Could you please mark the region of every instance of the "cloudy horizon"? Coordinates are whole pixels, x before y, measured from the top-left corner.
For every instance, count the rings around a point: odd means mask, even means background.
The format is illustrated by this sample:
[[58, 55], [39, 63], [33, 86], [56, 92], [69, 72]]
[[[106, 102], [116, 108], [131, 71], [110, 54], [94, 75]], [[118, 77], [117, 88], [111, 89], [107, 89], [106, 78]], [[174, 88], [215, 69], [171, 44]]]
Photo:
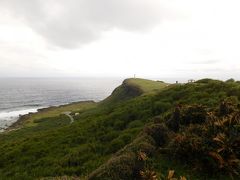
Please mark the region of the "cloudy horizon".
[[67, 1], [61, 0], [51, 0], [47, 1], [35, 0], [0, 0], [0, 44], [1, 48], [0, 59], [0, 77], [86, 77], [90, 76], [107, 77], [131, 77], [136, 73], [138, 77], [165, 78], [193, 78], [197, 79], [206, 77], [220, 79], [226, 79], [231, 78], [240, 79], [240, 24], [239, 20], [240, 14], [239, 8], [240, 4], [237, 0], [204, 0], [200, 1], [194, 0], [120, 0], [71, 0]]

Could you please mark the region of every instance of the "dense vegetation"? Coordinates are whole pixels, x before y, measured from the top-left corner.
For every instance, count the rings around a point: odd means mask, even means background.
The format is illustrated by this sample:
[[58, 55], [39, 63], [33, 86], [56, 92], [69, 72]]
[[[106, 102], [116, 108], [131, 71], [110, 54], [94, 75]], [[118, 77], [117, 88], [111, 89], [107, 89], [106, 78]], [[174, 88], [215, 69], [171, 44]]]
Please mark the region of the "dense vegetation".
[[63, 176], [94, 179], [159, 179], [164, 178], [168, 175], [170, 179], [174, 177], [192, 179], [227, 179], [237, 177], [239, 172], [239, 115], [240, 84], [233, 80], [225, 82], [207, 79], [200, 80], [195, 83], [170, 85], [159, 82], [137, 79], [125, 80], [123, 84], [114, 91], [110, 97], [94, 106], [80, 110], [71, 109], [75, 112], [79, 112], [74, 118], [74, 123], [70, 124], [68, 117], [62, 115], [32, 119], [33, 126], [24, 126], [23, 128], [0, 135], [0, 178], [5, 179], [31, 179], [43, 177], [63, 177]]

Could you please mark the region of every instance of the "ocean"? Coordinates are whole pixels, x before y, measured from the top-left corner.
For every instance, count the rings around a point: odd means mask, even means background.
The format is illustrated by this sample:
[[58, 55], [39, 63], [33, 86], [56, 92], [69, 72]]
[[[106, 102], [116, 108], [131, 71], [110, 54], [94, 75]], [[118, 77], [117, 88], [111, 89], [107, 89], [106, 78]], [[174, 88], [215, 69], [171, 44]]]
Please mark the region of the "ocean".
[[53, 106], [71, 103], [72, 102], [84, 101], [89, 100], [98, 101], [102, 100], [111, 94], [111, 93], [116, 87], [122, 83], [123, 79], [119, 78], [1, 78], [0, 81], [0, 131], [6, 128], [13, 123], [18, 120], [20, 114], [21, 115], [27, 114], [30, 112], [37, 112], [37, 109]]

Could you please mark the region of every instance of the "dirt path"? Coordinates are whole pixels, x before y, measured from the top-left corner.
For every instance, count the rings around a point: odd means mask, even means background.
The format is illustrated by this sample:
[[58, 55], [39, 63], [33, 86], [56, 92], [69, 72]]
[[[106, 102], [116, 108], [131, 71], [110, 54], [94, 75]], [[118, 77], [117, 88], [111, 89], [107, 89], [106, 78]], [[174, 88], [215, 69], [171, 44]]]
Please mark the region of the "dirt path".
[[65, 112], [61, 113], [69, 117], [70, 121], [70, 125], [71, 124], [74, 122], [74, 118], [71, 116], [71, 112]]

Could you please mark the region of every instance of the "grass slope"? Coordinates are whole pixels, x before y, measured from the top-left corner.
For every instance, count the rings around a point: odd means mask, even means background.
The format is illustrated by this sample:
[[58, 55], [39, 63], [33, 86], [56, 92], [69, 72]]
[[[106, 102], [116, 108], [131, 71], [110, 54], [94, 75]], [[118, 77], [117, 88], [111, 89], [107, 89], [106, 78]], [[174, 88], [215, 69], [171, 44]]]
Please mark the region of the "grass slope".
[[155, 93], [160, 91], [167, 87], [169, 84], [163, 82], [137, 78], [130, 78], [123, 81], [122, 85], [116, 88], [110, 96], [101, 102], [103, 104], [113, 104], [119, 103], [123, 101], [142, 95]]
[[135, 86], [139, 88], [144, 92], [142, 93], [149, 93], [156, 92], [163, 89], [169, 85], [168, 83], [165, 83], [161, 81], [154, 81], [145, 79], [137, 78], [131, 78], [126, 80], [129, 85], [131, 86]]
[[[18, 130], [5, 133], [0, 135], [0, 177], [3, 179], [33, 179], [46, 177], [75, 176], [82, 178], [105, 179], [124, 179], [128, 175], [133, 173], [132, 167], [137, 163], [136, 158], [136, 153], [143, 150], [151, 154], [156, 147], [156, 143], [152, 137], [147, 134], [143, 133], [143, 129], [151, 125], [159, 117], [168, 116], [172, 109], [177, 104], [201, 104], [211, 108], [216, 107], [222, 99], [232, 96], [240, 99], [240, 84], [233, 82], [226, 83], [219, 81], [203, 81], [191, 84], [170, 86], [166, 89], [167, 84], [159, 82], [137, 79], [131, 79], [124, 81], [123, 85], [117, 88], [108, 99], [102, 102], [92, 105], [86, 109], [70, 109], [72, 111], [81, 113], [75, 117], [74, 123], [69, 124], [69, 118], [56, 112], [53, 117], [45, 117], [33, 119], [34, 126], [25, 126]], [[169, 164], [166, 156], [152, 156], [151, 160], [156, 171], [163, 173], [172, 168], [191, 179], [196, 179], [196, 177], [201, 177], [201, 173], [194, 171], [188, 166], [179, 168], [177, 160]], [[160, 160], [163, 164], [158, 166]], [[115, 162], [119, 162], [118, 167]], [[134, 161], [129, 161], [129, 158]]]
[[8, 130], [12, 130], [20, 128], [23, 126], [34, 126], [38, 124], [34, 122], [36, 121], [36, 120], [53, 117], [56, 117], [65, 112], [73, 112], [71, 111], [81, 112], [94, 107], [96, 106], [96, 103], [92, 101], [85, 101], [81, 102], [78, 102], [65, 105], [58, 106], [56, 107], [52, 107], [41, 109], [39, 109], [37, 113], [30, 113], [21, 117], [18, 121], [8, 128]]

